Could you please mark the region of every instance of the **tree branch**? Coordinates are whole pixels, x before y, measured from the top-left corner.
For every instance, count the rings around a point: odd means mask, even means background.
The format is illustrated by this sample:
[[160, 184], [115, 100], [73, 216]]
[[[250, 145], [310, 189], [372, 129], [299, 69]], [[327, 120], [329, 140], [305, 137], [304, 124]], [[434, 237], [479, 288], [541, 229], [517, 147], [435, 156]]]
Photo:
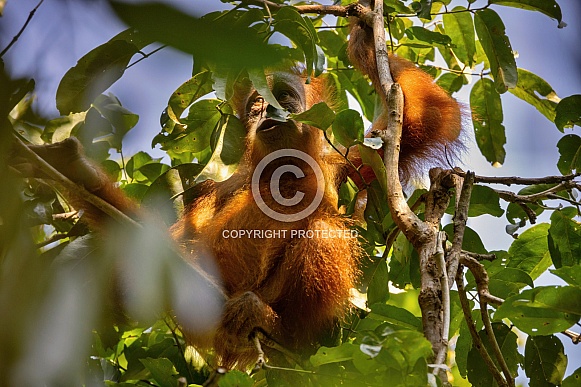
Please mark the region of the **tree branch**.
[[78, 197], [83, 201], [89, 203], [121, 224], [137, 228], [141, 228], [141, 225], [111, 204], [82, 187], [73, 182], [58, 171], [52, 166], [25, 145], [18, 136], [14, 133], [14, 143], [20, 152], [33, 162], [38, 169], [48, 177], [59, 184], [72, 194]]
[[[469, 205], [474, 179], [474, 174], [468, 171], [465, 178], [464, 177], [460, 194], [456, 202], [456, 208], [453, 221], [454, 227], [454, 235], [448, 261], [448, 279], [450, 284], [453, 284], [453, 281], [456, 276], [462, 250], [463, 239], [467, 221]], [[461, 184], [457, 184], [458, 187]]]
[[475, 347], [499, 386], [508, 387], [507, 383], [494, 363], [476, 330], [476, 326], [472, 317], [471, 310], [464, 286], [463, 274], [463, 270], [461, 269], [457, 271], [456, 278], [457, 289], [463, 312], [472, 340], [474, 347]]
[[13, 38], [9, 44], [0, 52], [0, 58], [2, 58], [11, 47], [15, 44], [22, 34], [34, 16], [39, 7], [41, 6], [44, 1], [45, 0], [40, 0], [39, 2], [29, 14], [27, 19], [22, 27], [19, 31]]
[[[572, 180], [580, 176], [581, 176], [581, 171], [580, 173], [558, 176], [549, 176], [537, 178], [526, 178], [514, 176], [510, 177], [491, 177], [475, 175], [474, 181], [476, 183], [501, 184], [509, 186], [514, 184], [517, 185], [526, 185], [549, 184], [557, 184]], [[455, 168], [453, 172], [464, 178], [466, 173], [459, 168]]]
[[473, 275], [474, 275], [479, 296], [483, 301], [491, 304], [496, 306], [500, 306], [504, 301], [504, 300], [491, 294], [490, 293], [488, 288], [489, 282], [489, 278], [484, 266], [474, 258], [462, 254], [459, 263], [469, 268]]
[[495, 336], [489, 314], [488, 313], [488, 309], [487, 302], [480, 297], [480, 310], [485, 330], [487, 334], [489, 342], [492, 347], [495, 356], [501, 368], [507, 383], [509, 387], [514, 387], [514, 380], [511, 374]]

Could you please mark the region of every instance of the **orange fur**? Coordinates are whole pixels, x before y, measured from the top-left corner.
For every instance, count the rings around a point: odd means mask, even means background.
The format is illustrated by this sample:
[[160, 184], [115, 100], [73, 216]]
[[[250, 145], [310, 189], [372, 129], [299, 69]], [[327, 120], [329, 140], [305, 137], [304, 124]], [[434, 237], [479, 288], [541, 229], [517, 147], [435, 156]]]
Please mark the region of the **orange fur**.
[[[400, 83], [404, 96], [403, 128], [401, 142], [399, 166], [401, 179], [405, 181], [417, 174], [424, 164], [445, 164], [446, 155], [455, 160], [458, 151], [462, 149], [462, 144], [460, 138], [462, 127], [462, 112], [459, 104], [434, 82], [432, 78], [409, 61], [390, 54], [389, 59], [390, 69], [395, 82]], [[357, 19], [352, 18], [348, 52], [351, 63], [363, 73], [368, 75], [378, 94], [384, 96], [378, 77], [376, 61], [374, 50], [372, 30]], [[373, 130], [377, 131], [386, 130], [388, 117], [385, 106], [378, 118], [373, 124]]]
[[[193, 202], [186, 216], [171, 229], [174, 237], [188, 247], [194, 241], [210, 252], [219, 269], [223, 286], [230, 299], [225, 308], [223, 321], [215, 334], [214, 347], [221, 358], [221, 365], [228, 367], [248, 365], [257, 360], [257, 351], [247, 339], [252, 330], [258, 327], [267, 332], [284, 346], [292, 350], [307, 349], [315, 345], [320, 335], [329, 330], [346, 309], [350, 290], [355, 284], [359, 246], [355, 238], [291, 237], [292, 230], [307, 231], [348, 231], [350, 223], [337, 210], [337, 176], [343, 165], [327, 163], [324, 157], [322, 131], [297, 123], [284, 123], [276, 126], [276, 136], [257, 133], [258, 124], [253, 115], [256, 109], [264, 113], [267, 103], [252, 104], [254, 90], [245, 87], [235, 99], [236, 108], [248, 130], [247, 151], [243, 161], [235, 175], [225, 182], [212, 183], [212, 191]], [[250, 178], [258, 162], [269, 153], [280, 148], [300, 149], [310, 155], [322, 169], [326, 182], [323, 200], [315, 212], [304, 219], [289, 223], [274, 220], [260, 211], [251, 193]], [[295, 213], [304, 209], [315, 196], [317, 181], [310, 168], [302, 160], [284, 159], [269, 165], [263, 172], [260, 187], [262, 197], [270, 208], [285, 214]], [[282, 174], [279, 185], [283, 197], [292, 197], [296, 191], [304, 193], [304, 199], [297, 205], [286, 207], [276, 202], [267, 183], [275, 169], [283, 164], [294, 164], [307, 174], [301, 180]], [[286, 73], [277, 75], [290, 87], [302, 91], [302, 111], [321, 100], [323, 85], [320, 80], [314, 80], [307, 86], [299, 75]], [[232, 230], [257, 231], [264, 232], [270, 230], [286, 233], [278, 237], [225, 238], [224, 233]]]

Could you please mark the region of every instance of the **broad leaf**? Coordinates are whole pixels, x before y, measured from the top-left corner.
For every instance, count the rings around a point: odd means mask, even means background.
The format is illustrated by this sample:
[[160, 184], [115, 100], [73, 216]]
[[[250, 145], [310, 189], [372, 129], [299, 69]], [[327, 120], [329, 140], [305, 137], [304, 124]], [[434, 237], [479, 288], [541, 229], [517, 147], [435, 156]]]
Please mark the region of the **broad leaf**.
[[221, 101], [213, 99], [199, 100], [191, 106], [187, 117], [180, 120], [185, 124], [185, 128], [179, 131], [175, 130], [169, 135], [162, 134], [155, 137], [152, 145], [161, 144], [163, 150], [170, 150], [174, 153], [192, 152], [194, 153], [202, 151], [210, 146], [211, 139], [211, 135], [221, 118], [221, 113], [217, 108]]
[[212, 90], [211, 74], [208, 70], [195, 75], [176, 89], [172, 94], [168, 102], [167, 114], [174, 122], [179, 123], [182, 113], [194, 102], [201, 97], [211, 92]]
[[[513, 377], [517, 376], [518, 367], [521, 357], [518, 351], [517, 341], [518, 337], [515, 333], [511, 331], [509, 327], [502, 323], [494, 323], [493, 328], [494, 334], [508, 367]], [[468, 353], [467, 364], [467, 372], [468, 380], [475, 386], [490, 386], [495, 385], [494, 379], [485, 363], [482, 359], [477, 349], [473, 346]], [[484, 345], [489, 354], [493, 353], [489, 338], [485, 330], [480, 330], [479, 335]], [[496, 357], [492, 356], [494, 362], [499, 367]]]
[[551, 264], [548, 248], [547, 239], [549, 224], [542, 223], [530, 228], [524, 232], [513, 242], [508, 251], [510, 255], [510, 260], [506, 266], [520, 269], [527, 273], [534, 280], [541, 274], [546, 271]]
[[577, 368], [574, 373], [569, 376], [563, 380], [561, 387], [578, 387], [581, 382], [581, 368]]
[[347, 361], [352, 359], [354, 351], [359, 351], [358, 347], [354, 344], [350, 343], [345, 343], [337, 347], [323, 347], [319, 348], [316, 354], [310, 357], [310, 362], [313, 366], [317, 367], [326, 364]]
[[581, 95], [573, 95], [565, 98], [560, 101], [556, 108], [556, 112], [555, 123], [558, 129], [563, 132], [564, 128], [568, 127], [572, 127], [574, 125], [581, 126]]
[[495, 4], [507, 6], [540, 12], [550, 17], [556, 19], [560, 24], [562, 20], [562, 15], [561, 10], [559, 6], [555, 0], [489, 0], [489, 4]]
[[535, 74], [520, 68], [518, 70], [518, 81], [516, 87], [508, 90], [509, 92], [533, 106], [548, 119], [553, 123], [555, 120], [555, 109], [559, 100], [559, 99], [556, 93], [546, 81]]
[[306, 111], [299, 114], [291, 114], [288, 119], [296, 120], [323, 130], [326, 130], [332, 124], [335, 119], [335, 114], [328, 106], [325, 102], [321, 102], [314, 105]]
[[151, 375], [160, 387], [175, 387], [178, 381], [172, 376], [178, 374], [174, 367], [172, 362], [166, 358], [159, 358], [155, 359], [151, 358], [147, 358], [145, 359], [140, 359], [141, 362], [151, 374]]
[[560, 332], [569, 328], [579, 321], [581, 317], [581, 288], [567, 286], [561, 287], [554, 287], [539, 287], [524, 291], [507, 299], [497, 310], [494, 316], [494, 320], [509, 319], [517, 328], [530, 335], [546, 335]]
[[549, 229], [549, 242], [548, 246], [551, 254], [552, 261], [556, 268], [560, 268], [564, 266], [572, 266], [581, 264], [581, 224], [571, 219], [577, 215], [577, 209], [569, 207], [559, 211], [554, 211], [551, 217], [551, 226]]
[[409, 39], [413, 40], [417, 40], [425, 42], [431, 45], [437, 44], [447, 46], [451, 45], [451, 38], [448, 36], [438, 32], [426, 29], [426, 28], [418, 26], [412, 26], [405, 31]]
[[505, 129], [502, 124], [503, 118], [503, 111], [500, 96], [496, 90], [492, 81], [485, 78], [478, 81], [471, 90], [470, 99], [476, 141], [479, 148], [485, 158], [492, 164], [503, 164], [505, 159], [505, 154], [504, 146], [506, 142]]
[[375, 269], [372, 276], [368, 286], [367, 295], [367, 300], [369, 307], [377, 303], [383, 303], [389, 299], [389, 276], [387, 264], [386, 260], [382, 258], [375, 265]]
[[315, 68], [315, 76], [319, 75], [322, 70], [322, 65], [324, 62], [324, 55], [319, 55], [318, 41], [318, 37], [311, 20], [307, 17], [302, 17], [294, 7], [282, 7], [274, 16], [274, 30], [279, 32], [286, 36], [303, 51], [307, 68], [307, 77], [311, 75]]
[[572, 286], [581, 287], [581, 266], [576, 265], [574, 266], [568, 266], [553, 270], [550, 270], [551, 272], [559, 277]]
[[395, 325], [414, 330], [421, 331], [422, 324], [420, 319], [405, 309], [391, 305], [378, 303], [371, 305], [371, 317], [380, 319]]
[[581, 171], [581, 137], [574, 134], [570, 134], [562, 137], [557, 144], [559, 150], [560, 156], [557, 166], [562, 174], [567, 174], [572, 173], [575, 171]]
[[524, 370], [529, 378], [531, 387], [542, 386], [554, 386], [561, 385], [567, 366], [567, 357], [564, 353], [564, 348], [562, 342], [556, 336], [529, 336], [526, 341], [525, 350]]
[[473, 188], [468, 211], [468, 217], [476, 217], [481, 215], [488, 214], [497, 217], [504, 215], [504, 210], [500, 207], [498, 194], [490, 187], [479, 185], [475, 185]]
[[358, 112], [354, 110], [349, 109], [338, 113], [333, 124], [333, 134], [339, 143], [347, 148], [357, 144], [361, 144], [364, 139], [364, 131], [363, 122]]
[[88, 109], [90, 105], [97, 96], [106, 90], [122, 76], [130, 60], [149, 41], [130, 37], [138, 33], [131, 29], [116, 36], [109, 41], [97, 47], [80, 59], [75, 66], [68, 70], [62, 79], [58, 87], [56, 100], [57, 108], [62, 115], [84, 111]]
[[494, 78], [496, 91], [503, 94], [510, 88], [516, 87], [518, 77], [516, 63], [508, 37], [505, 33], [505, 27], [501, 19], [496, 12], [489, 8], [475, 12], [474, 21], [476, 31], [480, 42], [489, 61], [492, 74]]
[[[281, 46], [267, 44], [264, 38], [264, 30], [255, 26], [256, 20], [256, 12], [239, 10], [235, 11], [210, 13], [200, 18], [188, 15], [169, 6], [157, 3], [132, 4], [116, 1], [111, 1], [112, 8], [123, 21], [139, 30], [141, 34], [151, 40], [170, 45], [182, 51], [193, 55], [196, 61], [226, 65], [239, 69], [246, 68], [262, 68], [280, 65], [282, 61], [289, 58], [289, 49]], [[247, 17], [248, 12], [252, 12], [251, 17]]]
[[472, 67], [475, 61], [476, 54], [475, 35], [473, 20], [471, 16], [468, 12], [459, 12], [465, 9], [464, 7], [458, 6], [452, 9], [452, 13], [446, 13], [443, 15], [444, 27], [448, 36], [452, 39], [452, 43], [456, 45], [452, 49], [456, 56], [461, 62], [469, 67]]

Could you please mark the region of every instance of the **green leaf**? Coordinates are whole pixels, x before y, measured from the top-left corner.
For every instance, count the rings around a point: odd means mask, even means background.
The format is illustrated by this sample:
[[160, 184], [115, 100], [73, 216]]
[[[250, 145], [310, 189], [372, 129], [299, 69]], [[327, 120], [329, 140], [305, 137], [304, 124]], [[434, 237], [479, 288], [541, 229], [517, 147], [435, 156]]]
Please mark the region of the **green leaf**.
[[169, 116], [175, 123], [180, 123], [180, 118], [185, 109], [186, 109], [196, 100], [212, 91], [211, 73], [208, 70], [195, 75], [176, 89], [169, 98], [167, 110]]
[[272, 93], [272, 91], [267, 79], [265, 72], [263, 68], [255, 68], [248, 71], [249, 77], [254, 87], [259, 94], [271, 105], [277, 109], [281, 110], [285, 110], [279, 103], [275, 96]]
[[551, 255], [552, 261], [556, 268], [560, 268], [564, 266], [573, 266], [581, 263], [581, 225], [570, 218], [577, 216], [577, 209], [569, 207], [562, 210], [554, 211], [551, 217], [551, 225], [549, 229], [549, 248]]
[[145, 184], [139, 183], [131, 183], [123, 186], [121, 188], [124, 194], [140, 203], [148, 191], [149, 186]]
[[489, 214], [496, 217], [500, 217], [504, 214], [504, 210], [500, 207], [498, 194], [490, 187], [479, 185], [475, 185], [473, 188], [472, 195], [470, 199], [468, 214], [469, 217], [475, 217], [486, 214]]
[[451, 48], [461, 62], [471, 68], [475, 62], [476, 52], [476, 40], [472, 16], [467, 12], [460, 12], [466, 8], [459, 6], [452, 9], [452, 13], [445, 13], [443, 16], [444, 27], [448, 36], [452, 39], [452, 43], [456, 46]]
[[154, 3], [139, 3], [133, 4], [117, 1], [110, 1], [115, 12], [123, 21], [139, 30], [142, 35], [151, 40], [163, 43], [194, 56], [196, 62], [219, 64], [230, 66], [232, 70], [246, 68], [263, 68], [280, 66], [281, 62], [290, 58], [289, 49], [278, 45], [269, 45], [265, 40], [264, 29], [256, 25], [256, 12], [252, 11], [236, 10], [210, 13], [201, 18], [193, 17], [164, 4]]
[[169, 135], [159, 135], [153, 140], [153, 144], [161, 144], [163, 150], [170, 150], [175, 153], [179, 153], [190, 152], [195, 153], [200, 152], [209, 147], [212, 133], [217, 126], [221, 117], [221, 112], [216, 108], [220, 105], [221, 101], [214, 99], [201, 100], [193, 104], [190, 108], [187, 118], [182, 119], [182, 122], [186, 124], [185, 130], [179, 131], [175, 130]]
[[148, 154], [146, 152], [140, 151], [130, 158], [126, 165], [126, 173], [130, 178], [134, 178], [134, 173], [140, 169], [143, 166], [153, 161], [152, 157]]
[[348, 342], [336, 347], [320, 347], [315, 355], [310, 356], [310, 362], [314, 367], [318, 367], [322, 365], [327, 364], [341, 362], [351, 360], [354, 352], [359, 350], [357, 345]]
[[561, 387], [576, 387], [580, 385], [581, 383], [581, 368], [578, 368], [575, 372], [565, 379], [562, 384]]
[[559, 277], [572, 286], [576, 286], [581, 288], [581, 266], [577, 265], [573, 266], [568, 266], [553, 270], [550, 270], [551, 272]]
[[306, 111], [298, 114], [291, 114], [289, 118], [315, 127], [325, 131], [331, 125], [335, 119], [335, 113], [328, 106], [325, 102], [319, 102]]
[[550, 336], [529, 336], [526, 341], [525, 352], [524, 370], [529, 378], [531, 387], [544, 386], [554, 386], [561, 385], [567, 366], [567, 357], [564, 352], [564, 348], [562, 342], [556, 337], [552, 335]]
[[414, 330], [421, 331], [422, 324], [420, 319], [405, 309], [395, 306], [381, 303], [377, 303], [370, 306], [372, 318], [377, 318], [395, 325]]
[[172, 376], [177, 374], [172, 362], [166, 358], [160, 358], [156, 359], [150, 358], [144, 359], [139, 359], [140, 361], [147, 369], [151, 374], [153, 378], [158, 384], [161, 387], [175, 387], [177, 384], [177, 380]]
[[541, 274], [546, 271], [551, 264], [548, 248], [547, 239], [549, 224], [542, 223], [530, 228], [521, 234], [511, 245], [508, 251], [510, 255], [510, 260], [506, 266], [520, 269], [527, 273], [534, 280]]
[[533, 106], [551, 122], [555, 122], [555, 109], [559, 100], [559, 99], [556, 93], [546, 81], [535, 74], [520, 68], [518, 70], [518, 81], [516, 87], [512, 89], [509, 89], [509, 92]]
[[[464, 250], [479, 254], [487, 254], [488, 252], [485, 247], [478, 233], [469, 227], [466, 226], [463, 240], [462, 247]], [[452, 240], [453, 232], [453, 224], [451, 223], [446, 225], [443, 229], [448, 235], [450, 241]]]
[[218, 387], [253, 387], [254, 383], [253, 379], [247, 374], [241, 371], [237, 370], [231, 370], [218, 380]]
[[563, 174], [573, 173], [575, 171], [581, 171], [581, 159], [580, 155], [581, 149], [581, 137], [573, 134], [562, 136], [557, 145], [559, 151], [560, 157], [557, 164], [559, 171]]
[[405, 32], [409, 39], [413, 40], [417, 40], [429, 43], [431, 45], [438, 44], [448, 46], [451, 44], [451, 38], [448, 36], [438, 32], [429, 30], [423, 27], [417, 26], [410, 26]]
[[519, 269], [507, 267], [501, 267], [499, 271], [492, 274], [487, 266], [487, 270], [489, 273], [489, 291], [494, 295], [505, 299], [515, 294], [518, 294], [519, 290], [526, 286], [534, 286], [533, 281], [527, 273]]
[[368, 305], [373, 305], [377, 303], [383, 303], [389, 299], [389, 286], [388, 288], [389, 276], [388, 269], [386, 259], [382, 258], [377, 263], [374, 271], [368, 286], [367, 295], [367, 301]]
[[225, 114], [222, 120], [224, 133], [222, 146], [220, 154], [220, 158], [225, 165], [231, 165], [238, 164], [245, 150], [246, 129], [241, 121], [235, 115]]
[[452, 73], [445, 73], [437, 79], [437, 84], [445, 90], [450, 94], [453, 94], [461, 89], [465, 82], [465, 77]]
[[[518, 366], [520, 362], [520, 356], [518, 352], [517, 339], [517, 335], [513, 332], [504, 323], [495, 323], [492, 325], [494, 334], [508, 367], [513, 377], [517, 376]], [[467, 371], [468, 379], [472, 384], [472, 386], [490, 386], [495, 385], [494, 380], [487, 367], [476, 348], [472, 347], [468, 353], [467, 366]], [[489, 354], [493, 353], [489, 338], [485, 330], [482, 330], [478, 333], [485, 347]], [[499, 367], [497, 360], [492, 356], [494, 362]]]
[[[517, 220], [528, 220], [528, 215], [524, 211], [518, 204], [514, 203], [510, 203], [508, 206], [506, 216], [509, 221], [513, 224], [518, 223]], [[554, 184], [539, 184], [526, 187], [518, 191], [518, 195], [522, 195], [524, 196], [528, 195], [535, 194], [545, 191], [554, 187]], [[526, 205], [538, 216], [544, 212], [544, 208], [541, 200], [536, 203], [527, 203]]]
[[532, 11], [537, 11], [557, 20], [560, 24], [562, 20], [562, 15], [561, 10], [559, 6], [555, 0], [490, 0], [488, 4], [494, 4], [524, 9]]
[[361, 157], [362, 163], [370, 166], [375, 174], [383, 192], [387, 194], [387, 178], [385, 166], [381, 157], [376, 150], [370, 148], [362, 145], [358, 145], [358, 149]]
[[494, 316], [494, 320], [509, 319], [517, 328], [530, 335], [546, 335], [560, 332], [569, 328], [581, 319], [581, 288], [565, 286], [563, 287], [539, 287], [524, 291], [507, 299], [497, 310]]
[[71, 135], [73, 128], [84, 121], [86, 116], [85, 112], [80, 113], [72, 113], [66, 116], [53, 119], [47, 122], [41, 138], [45, 141], [51, 143], [63, 141]]
[[122, 106], [118, 99], [111, 95], [100, 95], [94, 100], [93, 107], [112, 125], [113, 129], [111, 134], [94, 139], [95, 142], [100, 141], [107, 141], [111, 147], [119, 151], [122, 149], [122, 141], [127, 132], [133, 128], [137, 123], [139, 119], [138, 115], [133, 113]]
[[518, 77], [516, 63], [508, 37], [505, 33], [505, 27], [501, 19], [497, 13], [491, 9], [487, 8], [482, 10], [477, 11], [474, 15], [474, 21], [475, 27], [479, 40], [486, 55], [489, 61], [492, 75], [495, 80], [495, 85], [497, 93], [505, 93], [507, 89], [516, 87]]
[[[286, 36], [303, 51], [307, 68], [307, 77], [313, 73], [313, 67], [315, 70], [315, 76], [320, 75], [321, 63], [321, 59], [317, 50], [318, 37], [311, 20], [307, 17], [302, 17], [294, 7], [282, 7], [274, 16], [274, 30], [281, 33]], [[324, 57], [322, 62], [324, 63]]]
[[503, 120], [503, 111], [500, 96], [494, 87], [493, 82], [485, 78], [480, 80], [473, 86], [470, 96], [470, 102], [477, 145], [485, 158], [492, 164], [503, 164], [504, 162], [506, 153], [504, 149], [506, 142], [505, 129], [502, 124]]
[[62, 115], [79, 112], [87, 110], [95, 98], [106, 90], [122, 76], [131, 58], [143, 47], [119, 37], [123, 32], [109, 41], [97, 47], [81, 58], [74, 67], [68, 70], [58, 86], [56, 100], [57, 108]]
[[351, 77], [347, 76], [347, 72], [339, 71], [338, 74], [338, 83], [341, 84], [343, 89], [354, 97], [360, 106], [364, 116], [371, 121], [374, 119], [375, 105], [375, 98], [372, 92], [372, 88], [364, 77], [357, 72], [352, 72]]
[[558, 129], [563, 132], [565, 127], [571, 127], [574, 125], [581, 126], [581, 95], [573, 95], [565, 98], [560, 101], [556, 108], [556, 112], [555, 123]]
[[364, 128], [362, 119], [360, 115], [356, 110], [348, 109], [338, 113], [333, 124], [333, 134], [339, 143], [347, 148], [357, 144], [361, 144], [364, 139]]

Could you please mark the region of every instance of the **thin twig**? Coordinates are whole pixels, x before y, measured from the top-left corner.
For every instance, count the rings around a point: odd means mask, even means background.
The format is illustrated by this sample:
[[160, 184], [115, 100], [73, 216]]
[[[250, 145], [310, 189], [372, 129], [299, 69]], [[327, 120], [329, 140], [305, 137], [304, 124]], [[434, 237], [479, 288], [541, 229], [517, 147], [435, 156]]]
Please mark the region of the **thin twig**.
[[481, 296], [480, 301], [480, 310], [485, 330], [487, 334], [489, 342], [492, 348], [494, 354], [501, 368], [507, 383], [510, 387], [514, 387], [514, 379], [511, 374], [495, 336], [489, 314], [488, 313], [488, 308], [487, 303]]
[[462, 250], [460, 254], [465, 255], [475, 259], [478, 261], [482, 261], [484, 260], [489, 261], [493, 261], [497, 258], [495, 254], [479, 254], [464, 250]]
[[0, 52], [0, 58], [2, 58], [7, 51], [15, 44], [29, 24], [38, 9], [44, 1], [45, 0], [40, 0], [39, 2], [29, 14], [27, 19], [22, 27], [19, 31], [13, 38], [11, 42]]
[[581, 334], [575, 332], [570, 330], [568, 330], [561, 332], [561, 333], [570, 338], [573, 344], [579, 344], [581, 341]]
[[126, 70], [142, 61], [142, 60], [146, 59], [156, 53], [169, 46], [167, 45], [163, 45], [159, 47], [148, 53], [144, 53], [140, 51], [138, 52], [141, 53], [142, 57], [138, 59], [134, 62], [130, 64], [126, 67]]
[[464, 286], [463, 273], [462, 267], [458, 269], [456, 276], [456, 281], [459, 297], [466, 323], [472, 338], [473, 345], [479, 353], [491, 373], [499, 386], [508, 387], [507, 383], [494, 363], [476, 330], [476, 326], [472, 317], [471, 310]]
[[500, 306], [504, 301], [504, 300], [491, 294], [490, 294], [488, 286], [489, 282], [489, 278], [484, 266], [479, 262], [475, 259], [469, 256], [461, 255], [460, 262], [463, 265], [469, 268], [475, 278], [477, 288], [480, 299], [487, 303], [489, 303], [496, 306]]
[[[581, 176], [581, 172], [578, 173], [560, 176], [550, 176], [535, 178], [526, 178], [514, 176], [510, 177], [492, 177], [475, 175], [474, 179], [475, 183], [501, 184], [509, 186], [514, 184], [517, 185], [526, 185], [549, 184], [558, 184], [563, 182], [570, 181], [580, 176]], [[465, 178], [466, 172], [456, 167], [453, 172]]]
[[37, 248], [41, 248], [46, 246], [54, 242], [56, 242], [69, 237], [68, 233], [59, 233], [53, 235], [48, 239], [36, 244], [35, 247]]
[[553, 187], [541, 192], [528, 195], [523, 195], [517, 194], [509, 191], [499, 190], [495, 190], [501, 198], [506, 201], [515, 203], [518, 202], [527, 202], [534, 203], [539, 200], [546, 199], [548, 195], [553, 194], [557, 192], [565, 191], [575, 187], [576, 183], [569, 180], [560, 183]]

